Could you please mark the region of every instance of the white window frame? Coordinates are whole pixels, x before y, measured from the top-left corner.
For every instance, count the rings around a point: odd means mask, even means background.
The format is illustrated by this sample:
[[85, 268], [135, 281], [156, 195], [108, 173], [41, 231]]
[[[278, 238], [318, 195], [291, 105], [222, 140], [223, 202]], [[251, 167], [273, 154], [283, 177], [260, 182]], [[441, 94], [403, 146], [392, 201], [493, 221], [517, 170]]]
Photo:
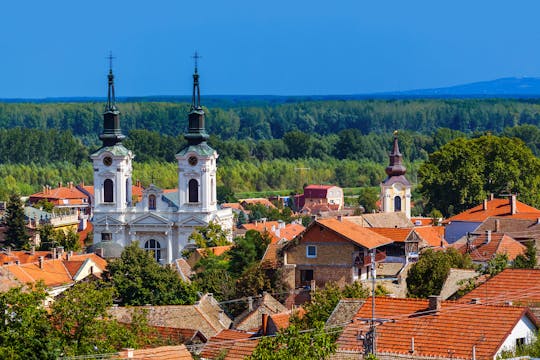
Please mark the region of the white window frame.
[[[307, 245], [306, 248], [306, 257], [309, 258], [317, 258], [317, 246], [315, 245]], [[310, 249], [314, 249], [314, 254], [310, 254]]]

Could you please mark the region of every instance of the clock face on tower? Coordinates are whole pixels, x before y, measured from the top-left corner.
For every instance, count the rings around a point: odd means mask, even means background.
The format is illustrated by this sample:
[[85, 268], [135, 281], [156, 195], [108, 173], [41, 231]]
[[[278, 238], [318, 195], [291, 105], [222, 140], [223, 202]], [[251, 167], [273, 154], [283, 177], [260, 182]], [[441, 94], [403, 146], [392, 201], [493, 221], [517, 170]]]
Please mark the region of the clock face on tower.
[[112, 163], [112, 158], [108, 156], [103, 159], [103, 164], [106, 166], [110, 166]]
[[191, 166], [195, 166], [196, 165], [198, 161], [197, 157], [193, 156], [192, 156], [188, 158], [188, 162]]

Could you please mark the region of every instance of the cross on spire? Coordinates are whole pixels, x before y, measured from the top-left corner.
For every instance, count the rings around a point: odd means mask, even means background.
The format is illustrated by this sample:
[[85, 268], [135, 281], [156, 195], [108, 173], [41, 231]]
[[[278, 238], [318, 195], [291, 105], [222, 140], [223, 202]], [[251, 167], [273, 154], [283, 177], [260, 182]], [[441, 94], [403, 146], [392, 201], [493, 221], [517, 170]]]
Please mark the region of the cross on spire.
[[112, 71], [113, 59], [117, 58], [112, 55], [112, 51], [110, 51], [109, 53], [109, 57], [108, 55], [107, 58], [109, 61], [109, 69], [111, 73]]
[[198, 69], [198, 60], [202, 58], [203, 57], [199, 55], [197, 51], [195, 51], [194, 55], [191, 57], [194, 59], [195, 67], [195, 73], [197, 73]]

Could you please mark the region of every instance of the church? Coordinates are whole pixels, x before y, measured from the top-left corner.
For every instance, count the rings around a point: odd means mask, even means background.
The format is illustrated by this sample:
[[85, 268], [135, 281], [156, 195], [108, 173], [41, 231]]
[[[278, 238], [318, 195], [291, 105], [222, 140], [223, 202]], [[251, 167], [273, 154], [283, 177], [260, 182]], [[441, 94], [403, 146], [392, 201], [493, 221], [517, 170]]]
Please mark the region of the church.
[[171, 190], [163, 190], [153, 184], [142, 190], [142, 200], [134, 204], [132, 194], [132, 164], [135, 154], [121, 143], [125, 139], [120, 126], [120, 114], [116, 105], [113, 71], [111, 66], [108, 76], [108, 91], [107, 102], [103, 118], [103, 132], [100, 136], [103, 146], [90, 156], [93, 163], [94, 192], [93, 209], [94, 244], [89, 251], [100, 251], [106, 257], [118, 257], [122, 248], [136, 241], [142, 249], [151, 251], [157, 262], [168, 264], [181, 257], [181, 252], [189, 243], [189, 237], [197, 227], [206, 225], [210, 222], [216, 222], [231, 233], [233, 224], [233, 214], [230, 208], [220, 209], [217, 203], [216, 186], [217, 152], [206, 143], [209, 137], [205, 129], [205, 114], [201, 105], [198, 68], [195, 63], [191, 109], [188, 115], [188, 129], [184, 136], [188, 143], [186, 147], [176, 154], [178, 169], [178, 188]]

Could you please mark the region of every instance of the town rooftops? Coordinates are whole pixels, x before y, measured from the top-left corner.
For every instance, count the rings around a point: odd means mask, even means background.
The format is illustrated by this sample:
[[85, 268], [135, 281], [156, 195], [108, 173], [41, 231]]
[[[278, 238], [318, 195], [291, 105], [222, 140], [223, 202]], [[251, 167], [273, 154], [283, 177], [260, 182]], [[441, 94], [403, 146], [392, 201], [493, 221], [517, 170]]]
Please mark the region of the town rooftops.
[[332, 188], [339, 188], [333, 185], [309, 185], [305, 187], [304, 188], [304, 196], [307, 198], [326, 198], [327, 196], [328, 190]]
[[515, 194], [506, 198], [495, 198], [491, 197], [483, 201], [483, 203], [445, 220], [444, 223], [449, 223], [454, 221], [477, 222], [482, 222], [490, 217], [506, 217], [528, 219], [538, 219], [540, 216], [540, 210], [525, 204], [517, 200]]
[[[477, 359], [493, 359], [511, 332], [522, 318], [531, 325], [534, 331], [538, 329], [538, 320], [526, 307], [462, 304], [455, 302], [418, 299], [403, 299], [383, 297], [377, 297], [375, 300], [376, 318], [389, 320], [377, 326], [377, 353], [396, 354], [413, 354], [418, 357], [426, 356], [441, 357], [465, 358], [469, 359], [474, 346]], [[339, 351], [362, 351], [363, 344], [358, 335], [367, 332], [370, 323], [363, 320], [372, 318], [371, 300], [367, 299], [356, 315], [354, 321], [347, 325], [337, 342]]]
[[405, 213], [401, 212], [391, 212], [389, 213], [381, 213], [363, 214], [359, 216], [351, 216], [345, 217], [346, 220], [352, 222], [356, 223], [361, 226], [366, 227], [381, 227], [386, 228], [390, 227], [405, 228], [411, 228], [415, 225], [408, 219]]
[[127, 349], [123, 350], [118, 353], [118, 357], [112, 357], [112, 359], [125, 359], [148, 360], [192, 360], [193, 358], [191, 354], [188, 350], [185, 345], [177, 345], [175, 346], [164, 346], [155, 348], [141, 349], [133, 350], [135, 349]]
[[409, 237], [409, 236], [413, 230], [412, 228], [367, 228], [367, 229], [392, 240], [395, 242], [405, 242]]
[[209, 339], [209, 340], [205, 345], [200, 355], [202, 359], [213, 359], [223, 354], [225, 359], [231, 360], [242, 359], [250, 355], [258, 344], [258, 339], [256, 334], [235, 330], [224, 329], [216, 335]]
[[388, 244], [392, 243], [392, 240], [388, 238], [371, 231], [368, 229], [348, 221], [330, 218], [328, 219], [321, 219], [317, 220], [310, 225], [310, 227], [318, 225], [333, 231], [344, 238], [356, 244], [364, 247], [370, 249], [376, 248]]
[[489, 232], [476, 236], [468, 244], [466, 238], [452, 244], [451, 246], [455, 248], [460, 252], [470, 254], [473, 261], [482, 262], [489, 261], [494, 256], [498, 254], [506, 254], [509, 260], [514, 260], [517, 256], [522, 254], [526, 251], [526, 247], [508, 235], [499, 233], [493, 233]]
[[444, 238], [445, 228], [442, 226], [418, 226], [413, 229], [428, 247], [441, 247], [449, 246], [447, 242]]

